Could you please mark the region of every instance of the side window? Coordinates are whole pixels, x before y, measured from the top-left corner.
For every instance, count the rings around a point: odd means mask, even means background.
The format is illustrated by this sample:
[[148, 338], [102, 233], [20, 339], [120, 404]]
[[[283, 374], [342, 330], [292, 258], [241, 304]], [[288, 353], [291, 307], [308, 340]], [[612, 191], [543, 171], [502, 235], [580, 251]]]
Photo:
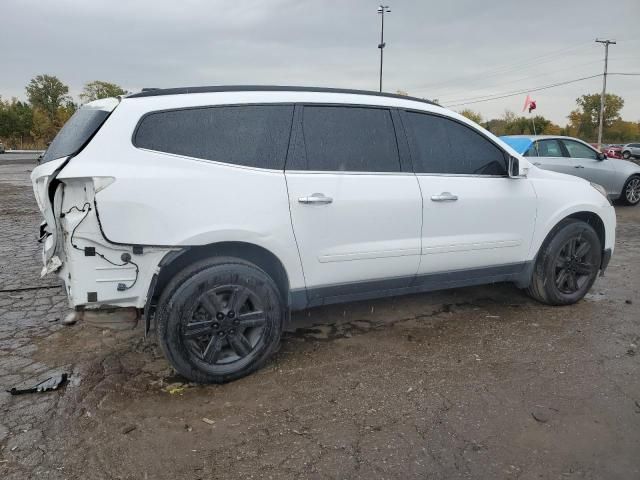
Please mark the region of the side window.
[[242, 106], [208, 107], [156, 112], [143, 117], [135, 133], [133, 142], [136, 147], [163, 152], [239, 165], [272, 169], [283, 169], [288, 144], [294, 106], [282, 105]]
[[597, 153], [593, 150], [585, 145], [571, 140], [562, 140], [569, 153], [572, 158], [578, 158], [597, 159]]
[[304, 149], [296, 149], [296, 157], [289, 168], [316, 171], [388, 172], [396, 172], [401, 170], [395, 131], [389, 110], [380, 108], [317, 106], [305, 106], [303, 110], [302, 127], [304, 142]]
[[411, 139], [414, 167], [417, 173], [437, 173], [491, 175], [507, 175], [505, 155], [503, 151], [479, 133], [467, 126], [450, 119], [434, 115], [411, 112], [406, 112], [407, 128]]
[[543, 157], [564, 157], [563, 151], [560, 144], [558, 140], [543, 140], [538, 142], [538, 156]]

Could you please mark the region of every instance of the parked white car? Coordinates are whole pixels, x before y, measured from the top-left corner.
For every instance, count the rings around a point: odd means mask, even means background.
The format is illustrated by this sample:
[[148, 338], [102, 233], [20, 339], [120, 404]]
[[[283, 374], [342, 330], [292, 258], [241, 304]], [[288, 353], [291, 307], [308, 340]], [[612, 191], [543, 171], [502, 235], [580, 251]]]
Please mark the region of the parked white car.
[[64, 281], [71, 306], [78, 310], [106, 307], [134, 307], [144, 311], [147, 330], [154, 321], [164, 353], [179, 373], [197, 382], [225, 382], [259, 369], [276, 349], [289, 311], [334, 303], [496, 282], [513, 282], [541, 302], [553, 305], [571, 304], [581, 299], [606, 267], [614, 247], [616, 215], [602, 188], [579, 178], [538, 169], [496, 137], [456, 113], [419, 99], [358, 91], [286, 87], [203, 87], [148, 91], [118, 99], [98, 100], [80, 108], [52, 143], [31, 177], [38, 204], [46, 220], [40, 232], [44, 247], [44, 273], [55, 271]]

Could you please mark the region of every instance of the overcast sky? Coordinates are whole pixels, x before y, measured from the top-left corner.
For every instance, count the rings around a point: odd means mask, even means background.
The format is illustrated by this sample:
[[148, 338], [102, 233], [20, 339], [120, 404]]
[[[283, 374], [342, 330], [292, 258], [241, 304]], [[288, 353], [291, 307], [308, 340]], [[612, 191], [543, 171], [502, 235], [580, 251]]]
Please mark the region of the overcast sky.
[[[141, 88], [225, 84], [268, 84], [325, 86], [377, 90], [378, 84], [380, 19], [376, 11], [379, 2], [364, 0], [351, 1], [253, 0], [216, 1], [212, 0], [2, 0], [0, 7], [0, 96], [25, 98], [24, 87], [37, 73], [54, 74], [69, 86], [76, 99], [84, 83], [97, 79], [114, 82], [133, 92]], [[595, 37], [616, 39], [618, 44], [610, 47], [610, 72], [640, 73], [640, 0], [485, 1], [471, 0], [428, 1], [388, 0], [392, 11], [385, 19], [384, 91], [403, 90], [414, 96], [436, 99], [446, 106], [482, 96], [515, 92], [601, 73], [603, 68], [604, 46], [594, 43]], [[602, 81], [600, 77], [531, 94], [538, 103], [538, 113], [563, 125], [579, 94], [600, 92]], [[640, 121], [640, 76], [610, 76], [607, 90], [624, 97], [623, 119]], [[499, 117], [507, 109], [520, 113], [526, 94], [467, 105], [487, 118]]]

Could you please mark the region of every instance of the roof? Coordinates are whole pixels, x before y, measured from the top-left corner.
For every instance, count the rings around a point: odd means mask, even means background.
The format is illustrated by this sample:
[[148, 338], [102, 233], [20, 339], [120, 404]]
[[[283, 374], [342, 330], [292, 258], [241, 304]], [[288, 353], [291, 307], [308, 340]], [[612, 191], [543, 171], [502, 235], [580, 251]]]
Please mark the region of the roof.
[[499, 138], [521, 138], [528, 139], [533, 141], [543, 139], [576, 139], [573, 137], [558, 135], [504, 135]]
[[207, 86], [185, 87], [158, 89], [144, 89], [141, 92], [129, 95], [125, 98], [135, 98], [200, 93], [223, 92], [260, 91], [306, 92], [339, 93], [365, 95], [369, 96], [386, 97], [408, 100], [439, 106], [437, 103], [425, 99], [389, 93], [362, 90], [330, 88], [293, 86], [259, 86], [232, 85], [230, 86]]

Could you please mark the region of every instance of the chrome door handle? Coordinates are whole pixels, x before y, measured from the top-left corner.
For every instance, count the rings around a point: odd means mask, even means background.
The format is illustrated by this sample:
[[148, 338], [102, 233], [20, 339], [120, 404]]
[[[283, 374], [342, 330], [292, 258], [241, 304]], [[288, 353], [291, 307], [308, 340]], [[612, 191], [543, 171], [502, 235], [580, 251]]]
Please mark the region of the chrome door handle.
[[581, 165], [578, 165], [573, 168], [581, 169], [584, 169], [585, 167]]
[[432, 201], [436, 201], [440, 202], [445, 201], [457, 201], [459, 196], [455, 195], [454, 195], [449, 192], [442, 192], [441, 194], [437, 195], [432, 195], [431, 198]]
[[330, 197], [328, 197], [321, 193], [314, 193], [313, 195], [298, 198], [298, 202], [304, 204], [329, 204], [333, 202], [333, 199]]

